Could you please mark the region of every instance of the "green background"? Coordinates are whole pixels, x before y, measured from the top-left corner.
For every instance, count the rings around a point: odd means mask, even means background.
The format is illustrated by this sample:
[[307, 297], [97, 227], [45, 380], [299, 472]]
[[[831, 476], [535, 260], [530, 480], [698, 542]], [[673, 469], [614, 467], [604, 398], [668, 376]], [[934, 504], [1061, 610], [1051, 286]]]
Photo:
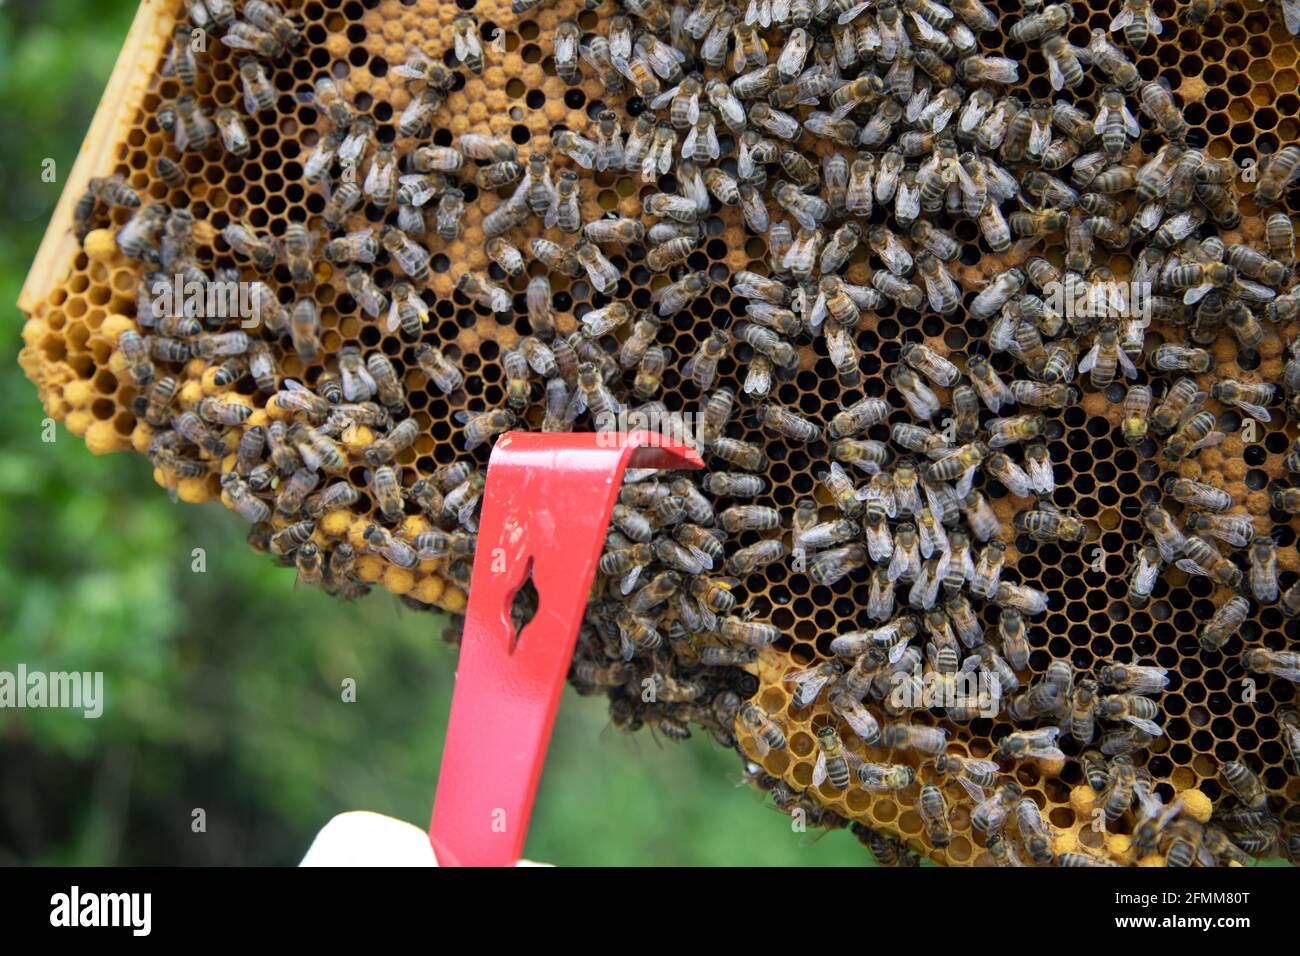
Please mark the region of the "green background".
[[[410, 611], [383, 592], [348, 606], [312, 589], [294, 589], [294, 575], [246, 549], [241, 519], [218, 506], [175, 506], [152, 481], [146, 460], [126, 453], [97, 459], [61, 427], [54, 445], [41, 442], [43, 412], [35, 390], [16, 366], [22, 318], [13, 305], [135, 10], [130, 0], [0, 0], [0, 330], [9, 355], [0, 372], [0, 669], [104, 671], [107, 702], [103, 718], [89, 721], [70, 711], [0, 710], [0, 864], [296, 864], [318, 829], [337, 811], [370, 808], [424, 825], [430, 810], [451, 690], [455, 655], [439, 638], [444, 620]], [[527, 847], [530, 858], [561, 864], [865, 865], [870, 858], [844, 830], [806, 847], [784, 817], [735, 786], [740, 760], [700, 735], [682, 745], [608, 731], [604, 701], [568, 693], [563, 701]], [[190, 571], [193, 548], [206, 550], [207, 573]], [[356, 679], [357, 702], [341, 702], [341, 682]], [[207, 833], [190, 831], [195, 808], [206, 811]], [[54, 159], [59, 182], [41, 182], [44, 160]]]

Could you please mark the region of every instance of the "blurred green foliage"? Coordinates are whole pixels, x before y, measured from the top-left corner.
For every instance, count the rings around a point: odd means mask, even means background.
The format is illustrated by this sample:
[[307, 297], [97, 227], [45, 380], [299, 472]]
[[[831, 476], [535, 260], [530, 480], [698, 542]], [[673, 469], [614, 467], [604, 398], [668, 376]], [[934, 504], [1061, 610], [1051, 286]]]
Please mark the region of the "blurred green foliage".
[[[438, 637], [445, 621], [408, 611], [383, 592], [349, 606], [294, 584], [294, 576], [246, 548], [240, 520], [218, 506], [175, 506], [152, 481], [146, 460], [129, 454], [97, 459], [61, 427], [53, 445], [41, 442], [43, 409], [15, 363], [22, 318], [13, 305], [135, 10], [131, 0], [11, 0], [0, 7], [0, 162], [0, 329], [10, 357], [0, 371], [0, 670], [104, 671], [107, 703], [99, 721], [68, 711], [0, 710], [0, 863], [133, 864], [293, 864], [334, 812], [370, 808], [424, 825], [431, 805], [456, 658]], [[528, 845], [530, 857], [560, 864], [864, 864], [870, 859], [844, 831], [804, 848], [787, 819], [733, 786], [740, 761], [704, 738], [660, 746], [645, 732], [631, 740], [609, 731], [603, 701], [569, 694], [563, 703]], [[348, 677], [357, 681], [356, 703], [343, 703], [341, 685]], [[194, 548], [206, 549], [206, 573], [190, 571]], [[207, 833], [191, 832], [195, 809], [206, 812]], [[40, 181], [45, 161], [54, 160], [57, 183]]]

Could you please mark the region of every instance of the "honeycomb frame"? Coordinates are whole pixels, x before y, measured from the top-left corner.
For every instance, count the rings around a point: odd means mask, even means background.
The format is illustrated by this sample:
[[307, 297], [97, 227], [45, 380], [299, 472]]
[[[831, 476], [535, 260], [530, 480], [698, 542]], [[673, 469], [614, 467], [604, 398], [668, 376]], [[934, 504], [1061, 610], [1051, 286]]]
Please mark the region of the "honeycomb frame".
[[[1236, 700], [1229, 655], [1198, 652], [1195, 629], [1227, 595], [1203, 579], [1167, 572], [1144, 611], [1125, 603], [1125, 579], [1133, 546], [1145, 536], [1136, 508], [1160, 496], [1154, 448], [1127, 448], [1117, 434], [1121, 405], [1101, 392], [1084, 390], [1082, 404], [1048, 414], [1051, 461], [1072, 478], [1059, 484], [1053, 503], [1076, 511], [1099, 535], [1083, 549], [1018, 539], [1007, 553], [1011, 577], [1066, 599], [1030, 623], [1030, 680], [1062, 656], [1084, 670], [1113, 655], [1167, 666], [1174, 681], [1160, 699], [1167, 733], [1142, 760], [1166, 800], [1196, 789], [1215, 802], [1224, 794], [1216, 762], [1249, 754], [1271, 797], [1292, 808], [1300, 804], [1300, 780], [1285, 770], [1276, 713], [1296, 702], [1295, 688], [1263, 677], [1253, 706]], [[502, 1], [313, 0], [288, 6], [308, 14], [309, 67], [276, 88], [288, 114], [277, 112], [278, 129], [262, 131], [244, 163], [186, 160], [187, 194], [214, 230], [245, 215], [259, 228], [319, 216], [322, 198], [293, 181], [293, 168], [325, 127], [315, 110], [292, 100], [323, 69], [346, 81], [345, 92], [388, 130], [410, 96], [388, 74], [413, 43], [424, 46], [461, 11], [473, 8], [486, 42], [501, 29], [505, 52], [451, 93], [435, 124], [434, 144], [446, 145], [468, 130], [508, 135], [522, 147], [557, 125], [584, 130], [609, 95], [589, 72], [574, 86], [557, 77], [546, 47], [557, 20], [572, 16], [588, 31], [598, 15], [575, 0], [560, 0], [516, 16]], [[177, 198], [151, 177], [152, 161], [166, 149], [153, 113], [177, 88], [143, 63], [162, 63], [180, 3], [143, 1], [18, 303], [27, 318], [21, 362], [50, 413], [98, 453], [147, 447], [151, 432], [129, 412], [134, 390], [112, 365], [115, 342], [134, 306], [134, 270], [116, 250], [81, 251], [72, 235], [72, 208], [91, 177], [120, 171], [147, 200]], [[1225, 4], [1200, 30], [1179, 26], [1171, 0], [1155, 0], [1167, 32], [1132, 57], [1144, 79], [1167, 78], [1208, 155], [1243, 165], [1300, 138], [1300, 47], [1266, 7], [1237, 0]], [[457, 457], [450, 418], [456, 410], [501, 404], [505, 391], [495, 359], [526, 332], [521, 281], [512, 285], [516, 319], [508, 324], [454, 290], [463, 268], [503, 276], [484, 254], [481, 220], [503, 200], [486, 192], [468, 207], [461, 238], [437, 250], [429, 283], [436, 338], [453, 346], [468, 379], [463, 395], [448, 399], [422, 381], [405, 341], [363, 320], [337, 273], [323, 275], [317, 289], [326, 355], [352, 341], [401, 359], [422, 437], [398, 461], [423, 475]], [[778, 563], [741, 581], [738, 599], [784, 634], [755, 665], [759, 703], [786, 723], [790, 749], [760, 757], [747, 734], [737, 734], [746, 756], [802, 792], [811, 785], [816, 729], [830, 714], [824, 702], [796, 712], [784, 676], [831, 657], [828, 641], [848, 624], [865, 624], [866, 582], [858, 578], [823, 587]], [[1282, 461], [1298, 430], [1282, 415], [1246, 443], [1239, 434], [1177, 467], [1184, 477], [1202, 478], [1230, 491], [1249, 514], [1274, 523], [1284, 589], [1300, 576], [1296, 519], [1271, 511], [1266, 488], [1287, 475]], [[856, 330], [865, 395], [893, 397], [893, 421], [910, 421], [883, 373], [907, 342], [923, 342], [953, 356], [981, 338], [983, 323], [946, 320], [932, 312], [885, 309]], [[917, 786], [885, 798], [821, 787], [817, 799], [839, 815], [891, 833], [941, 863], [985, 866], [993, 861], [972, 832], [960, 789], [948, 782], [943, 789], [956, 811], [952, 844], [944, 851], [930, 846], [916, 809]], [[1108, 837], [1094, 833], [1070, 796], [1083, 782], [1072, 759], [1058, 777], [1023, 763], [1014, 773], [1066, 846], [1075, 845], [1125, 859], [1124, 828]], [[819, 456], [742, 421], [734, 434], [767, 447], [770, 490], [755, 501], [788, 511], [799, 498], [816, 496], [823, 520], [836, 513], [814, 476]], [[423, 562], [412, 572], [361, 554], [358, 575], [426, 606], [463, 612], [466, 593], [442, 560]], [[738, 210], [725, 206], [708, 221], [709, 238], [689, 261], [719, 282], [746, 267], [766, 272], [767, 243], [742, 229]], [[844, 397], [823, 344], [801, 345], [797, 372], [772, 389], [779, 402], [814, 415]], [[1235, 342], [1224, 336], [1214, 346], [1217, 367], [1197, 379], [1204, 389], [1219, 376], [1277, 381], [1285, 342], [1300, 330], [1294, 323], [1269, 332], [1256, 363], [1239, 364]], [[679, 360], [690, 354], [703, 324], [744, 314], [720, 283], [688, 310], [665, 322], [673, 341], [660, 340]], [[636, 217], [647, 188], [625, 175], [593, 174], [583, 197], [585, 222], [609, 211]], [[963, 313], [981, 282], [1018, 260], [992, 252], [966, 221], [958, 226]], [[984, 758], [1010, 726], [1004, 719], [961, 725], [922, 714], [918, 722], [946, 725], [954, 752]], [[1276, 650], [1294, 648], [1300, 631], [1273, 606], [1253, 609], [1241, 636]], [[560, 333], [572, 332], [583, 307], [609, 301], [579, 281], [552, 274]], [[613, 259], [624, 272], [617, 295], [644, 309], [651, 290], [666, 284], [630, 251]], [[229, 106], [238, 94], [232, 52], [213, 42], [212, 88], [201, 90], [205, 102]], [[1048, 94], [1041, 54], [1009, 41], [985, 54], [1027, 58], [1028, 78], [1008, 88], [1034, 101]], [[1077, 3], [1068, 38], [1082, 46], [1092, 28], [1105, 28], [1118, 3]], [[1223, 240], [1258, 241], [1264, 225], [1248, 189], [1236, 182], [1243, 219]], [[367, 501], [353, 515], [317, 533], [360, 546]], [[218, 477], [180, 482], [179, 497], [195, 503], [221, 497]], [[686, 408], [698, 395], [670, 370], [663, 388]], [[871, 256], [863, 245], [846, 271], [850, 281], [865, 281]], [[306, 367], [290, 353], [282, 369], [311, 383], [321, 366]], [[1008, 526], [1017, 506], [1010, 496], [989, 496], [995, 512]], [[737, 380], [744, 347], [719, 366], [723, 380]], [[408, 536], [430, 527], [409, 514], [401, 526]], [[1004, 17], [1019, 13], [1018, 0], [992, 5]], [[886, 752], [853, 743], [855, 753], [881, 759]], [[1097, 85], [1089, 74], [1075, 96], [1086, 99]], [[1148, 342], [1179, 336], [1156, 324]], [[985, 629], [996, 627], [991, 603], [981, 610]], [[1283, 206], [1294, 218], [1298, 207], [1294, 188]], [[1005, 374], [1010, 357], [999, 352], [993, 367]], [[749, 531], [737, 539], [744, 546], [763, 536]], [[1124, 278], [1121, 253], [1109, 263]]]

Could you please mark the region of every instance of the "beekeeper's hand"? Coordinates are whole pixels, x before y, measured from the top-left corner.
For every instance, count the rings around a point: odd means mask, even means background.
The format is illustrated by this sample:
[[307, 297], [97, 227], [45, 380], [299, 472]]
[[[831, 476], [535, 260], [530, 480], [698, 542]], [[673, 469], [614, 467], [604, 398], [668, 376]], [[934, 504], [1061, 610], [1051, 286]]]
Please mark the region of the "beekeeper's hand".
[[[427, 833], [414, 825], [373, 812], [356, 811], [338, 814], [319, 832], [300, 865], [306, 867], [339, 866], [434, 867], [438, 865]], [[544, 866], [549, 865], [520, 860], [518, 866]]]

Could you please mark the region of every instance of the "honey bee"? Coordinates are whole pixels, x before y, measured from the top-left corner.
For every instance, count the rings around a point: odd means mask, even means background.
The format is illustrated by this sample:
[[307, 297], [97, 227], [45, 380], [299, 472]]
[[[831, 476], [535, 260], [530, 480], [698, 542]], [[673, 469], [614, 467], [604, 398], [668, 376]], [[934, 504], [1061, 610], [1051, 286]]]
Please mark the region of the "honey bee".
[[1209, 411], [1202, 411], [1186, 418], [1168, 439], [1163, 450], [1165, 457], [1173, 461], [1181, 461], [1203, 448], [1212, 447], [1222, 443], [1226, 438], [1226, 433], [1218, 430], [1218, 420], [1216, 415]]
[[1267, 793], [1258, 775], [1243, 763], [1236, 761], [1225, 761], [1220, 768], [1220, 774], [1234, 795], [1249, 809], [1261, 810], [1267, 808]]
[[1051, 864], [1055, 856], [1052, 846], [1051, 833], [1036, 802], [1031, 797], [1025, 796], [1018, 801], [1015, 807], [1017, 826], [1021, 840], [1031, 860], [1038, 866], [1045, 866]]
[[1019, 785], [1013, 781], [1007, 780], [997, 785], [992, 795], [978, 802], [976, 807], [972, 810], [970, 819], [972, 828], [977, 832], [993, 834], [1001, 830], [1003, 823], [1021, 797], [1022, 791]]
[[479, 27], [473, 14], [463, 13], [452, 19], [453, 48], [456, 58], [472, 72], [478, 74], [483, 72], [483, 52], [479, 39]]
[[[619, 271], [603, 254], [595, 244], [587, 240], [581, 240], [574, 249], [577, 260], [585, 270], [594, 288], [600, 292], [612, 292], [620, 280]], [[661, 307], [660, 314], [665, 315]]]
[[1199, 390], [1195, 382], [1187, 378], [1180, 378], [1170, 387], [1161, 403], [1157, 406], [1151, 417], [1151, 424], [1158, 434], [1167, 434], [1173, 431], [1180, 423], [1196, 412], [1208, 396]]
[[1242, 653], [1241, 661], [1242, 667], [1249, 671], [1266, 674], [1300, 684], [1300, 653], [1292, 651], [1275, 651], [1264, 648], [1251, 648]]
[[914, 750], [925, 754], [937, 755], [945, 752], [947, 745], [947, 731], [942, 728], [898, 723], [888, 725], [882, 729], [880, 746], [898, 750]]
[[1056, 745], [1056, 740], [1060, 733], [1060, 727], [1052, 727], [1012, 732], [998, 742], [996, 752], [999, 757], [1012, 760], [1035, 759], [1050, 761], [1063, 759], [1064, 755]]
[[1294, 228], [1289, 215], [1280, 212], [1270, 215], [1266, 222], [1266, 239], [1270, 256], [1287, 266], [1293, 265], [1296, 258], [1296, 248]]
[[348, 218], [360, 206], [363, 196], [360, 188], [355, 182], [345, 181], [331, 192], [321, 217], [330, 230], [337, 230], [342, 229]]
[[[1201, 646], [1206, 650], [1221, 650], [1233, 634], [1238, 632], [1251, 610], [1251, 603], [1239, 594], [1234, 594], [1218, 608], [1201, 629], [1199, 637]], [[1285, 597], [1282, 604], [1286, 604]]]
[[742, 704], [738, 716], [741, 727], [750, 734], [756, 752], [761, 758], [774, 750], [783, 750], [786, 746], [786, 736], [779, 724], [756, 704], [751, 701]]
[[1300, 769], [1300, 712], [1293, 710], [1288, 710], [1278, 714], [1282, 729], [1293, 764]]
[[456, 291], [468, 299], [493, 312], [510, 312], [513, 301], [509, 292], [479, 272], [463, 272], [456, 284]]
[[782, 542], [778, 539], [765, 539], [733, 553], [729, 559], [727, 566], [730, 573], [737, 576], [744, 576], [753, 573], [782, 558], [785, 552]]
[[1122, 31], [1126, 40], [1133, 49], [1140, 50], [1145, 46], [1151, 35], [1160, 36], [1163, 31], [1163, 25], [1152, 9], [1150, 0], [1125, 0], [1122, 10], [1111, 22], [1109, 28], [1112, 33]]
[[236, 111], [228, 107], [224, 107], [215, 113], [215, 123], [224, 148], [233, 155], [242, 158], [247, 157], [251, 150], [251, 140], [247, 127], [242, 119]]
[[1087, 537], [1088, 529], [1079, 519], [1055, 510], [1030, 510], [1017, 513], [1013, 522], [1016, 529], [1037, 541], [1054, 541], [1081, 542]]
[[197, 152], [203, 152], [210, 145], [216, 126], [207, 116], [192, 95], [187, 93], [179, 95], [172, 105], [176, 118], [173, 130], [173, 139], [176, 149], [182, 152], [191, 148]]
[[896, 367], [892, 372], [892, 383], [901, 394], [910, 412], [917, 418], [929, 421], [940, 411], [940, 401], [934, 393], [915, 372], [908, 368]]
[[1289, 144], [1260, 163], [1259, 176], [1256, 184], [1255, 197], [1256, 201], [1263, 205], [1275, 204], [1280, 200], [1283, 193], [1293, 185], [1300, 176], [1300, 147]]
[[310, 543], [310, 538], [315, 528], [315, 522], [309, 519], [291, 524], [277, 532], [272, 537], [270, 543], [270, 549], [273, 554], [282, 557], [292, 555], [301, 547]]
[[1103, 719], [1124, 721], [1155, 737], [1164, 735], [1161, 726], [1153, 719], [1159, 715], [1159, 709], [1156, 702], [1147, 697], [1136, 694], [1117, 694], [1098, 698], [1096, 706], [1096, 715]]
[[703, 480], [704, 489], [719, 497], [753, 497], [763, 493], [766, 488], [766, 481], [759, 476], [717, 471], [711, 471]]
[[1128, 355], [1119, 345], [1118, 334], [1114, 323], [1106, 322], [1101, 327], [1097, 334], [1093, 347], [1079, 363], [1079, 373], [1089, 372], [1092, 386], [1102, 389], [1114, 381], [1117, 368], [1128, 378], [1137, 378], [1138, 372]]
[[1191, 0], [1180, 12], [1180, 21], [1192, 26], [1201, 26], [1217, 11], [1220, 5], [1220, 0]]
[[[1166, 136], [1171, 140], [1182, 140], [1187, 128], [1186, 120], [1176, 104], [1169, 90], [1158, 82], [1146, 82], [1141, 87], [1139, 96], [1143, 111], [1158, 124]], [[1296, 155], [1300, 158], [1300, 149]]]
[[454, 416], [455, 420], [464, 426], [464, 435], [465, 449], [469, 452], [515, 425], [515, 415], [509, 409], [489, 409], [481, 412], [458, 411]]
[[295, 352], [305, 361], [314, 361], [319, 355], [322, 348], [320, 338], [320, 311], [314, 300], [309, 298], [304, 298], [296, 301], [291, 313], [290, 324], [290, 334]]
[[1021, 415], [1013, 417], [993, 419], [988, 423], [989, 435], [987, 444], [990, 449], [996, 449], [1012, 444], [1029, 441], [1040, 436], [1043, 432], [1046, 421], [1042, 416], [1030, 415]]
[[335, 130], [321, 138], [303, 164], [303, 178], [310, 185], [315, 186], [328, 181], [330, 172], [346, 134], [340, 130]]
[[312, 94], [312, 102], [316, 109], [329, 118], [336, 130], [345, 131], [351, 127], [356, 116], [354, 109], [346, 100], [336, 82], [330, 76], [322, 76], [315, 81]]
[[755, 444], [725, 437], [718, 437], [709, 444], [709, 450], [724, 461], [738, 468], [751, 471], [761, 470], [766, 464], [766, 456], [761, 447]]
[[1011, 390], [1001, 379], [985, 357], [976, 355], [970, 357], [967, 362], [967, 372], [976, 393], [990, 411], [997, 415], [1005, 404], [1014, 404], [1015, 397]]
[[402, 539], [375, 523], [371, 523], [364, 529], [363, 538], [368, 550], [380, 555], [396, 566], [408, 568], [415, 567], [419, 560], [417, 550]]
[[415, 138], [423, 135], [430, 126], [432, 117], [445, 101], [447, 95], [436, 86], [426, 86], [414, 94], [398, 118], [398, 131], [403, 136]]
[[926, 785], [921, 789], [917, 805], [928, 840], [937, 849], [943, 849], [952, 842], [952, 830], [949, 820], [949, 807], [941, 790], [931, 785]]
[[1300, 489], [1277, 487], [1271, 491], [1270, 502], [1272, 507], [1287, 514], [1295, 514], [1300, 513]]

